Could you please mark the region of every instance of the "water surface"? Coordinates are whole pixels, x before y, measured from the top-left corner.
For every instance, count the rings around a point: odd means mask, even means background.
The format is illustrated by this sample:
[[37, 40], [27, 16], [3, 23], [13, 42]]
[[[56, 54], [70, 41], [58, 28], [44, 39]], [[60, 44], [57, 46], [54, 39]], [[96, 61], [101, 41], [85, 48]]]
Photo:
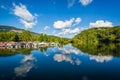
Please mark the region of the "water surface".
[[120, 60], [119, 56], [105, 55], [100, 55], [102, 54], [95, 55], [87, 53], [84, 53], [80, 50], [74, 47], [70, 44], [69, 44], [62, 47], [54, 47], [35, 49], [17, 50], [18, 51], [13, 50], [9, 50], [5, 51], [3, 49], [0, 53], [0, 80], [120, 80]]

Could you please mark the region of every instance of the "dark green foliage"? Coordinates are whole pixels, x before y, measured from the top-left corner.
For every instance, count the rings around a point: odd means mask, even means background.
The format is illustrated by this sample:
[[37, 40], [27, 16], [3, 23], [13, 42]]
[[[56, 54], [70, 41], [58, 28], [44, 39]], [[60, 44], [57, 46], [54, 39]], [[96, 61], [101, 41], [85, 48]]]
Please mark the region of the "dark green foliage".
[[95, 45], [93, 44], [103, 43], [118, 42], [120, 42], [120, 27], [115, 27], [107, 28], [109, 27], [104, 28], [106, 27], [103, 27], [99, 28], [93, 28], [82, 31], [80, 34], [76, 35], [73, 39], [73, 43], [76, 44], [92, 44]]
[[97, 55], [101, 54], [102, 55], [107, 55], [120, 56], [120, 27], [118, 26], [116, 27], [107, 28], [109, 27], [95, 28], [93, 28], [82, 31], [81, 33], [77, 35], [72, 39], [73, 43], [73, 47], [74, 46], [78, 48], [82, 51], [86, 53]]
[[47, 35], [46, 34], [32, 35], [32, 33], [30, 31], [26, 30], [25, 29], [22, 33], [8, 32], [0, 32], [0, 42], [7, 42], [12, 41], [16, 42], [23, 41], [27, 42], [32, 41], [45, 42], [57, 42], [61, 44], [66, 44], [70, 42], [70, 39], [66, 38], [63, 38], [55, 36]]
[[20, 53], [25, 55], [29, 55], [32, 49], [26, 48], [24, 49], [0, 49], [0, 56], [5, 56], [5, 57], [14, 55]]

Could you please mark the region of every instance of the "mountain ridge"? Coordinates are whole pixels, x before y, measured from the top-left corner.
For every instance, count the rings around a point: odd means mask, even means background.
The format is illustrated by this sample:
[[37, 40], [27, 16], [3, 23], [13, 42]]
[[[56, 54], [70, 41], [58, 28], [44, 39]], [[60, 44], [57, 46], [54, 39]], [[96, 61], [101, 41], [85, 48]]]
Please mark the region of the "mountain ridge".
[[[17, 30], [19, 34], [20, 31], [24, 31], [24, 29], [17, 28], [13, 26], [1, 25], [0, 26], [0, 32], [11, 32], [9, 31], [17, 32]], [[39, 35], [39, 33], [37, 33], [30, 31], [32, 35]]]

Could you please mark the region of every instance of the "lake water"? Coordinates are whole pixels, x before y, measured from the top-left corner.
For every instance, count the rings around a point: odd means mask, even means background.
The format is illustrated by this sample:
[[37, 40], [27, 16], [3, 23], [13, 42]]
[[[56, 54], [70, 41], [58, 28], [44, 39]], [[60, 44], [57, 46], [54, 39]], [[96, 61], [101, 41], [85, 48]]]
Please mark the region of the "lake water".
[[[0, 80], [120, 80], [120, 58], [116, 56], [117, 57], [115, 57], [111, 55], [93, 55], [88, 53], [84, 53], [80, 50], [74, 47], [70, 44], [69, 44], [62, 47], [55, 47], [43, 48], [34, 50], [21, 51], [12, 54], [12, 51], [9, 51], [9, 53], [7, 55], [4, 50], [2, 55], [0, 55]], [[5, 54], [4, 56], [4, 52]]]

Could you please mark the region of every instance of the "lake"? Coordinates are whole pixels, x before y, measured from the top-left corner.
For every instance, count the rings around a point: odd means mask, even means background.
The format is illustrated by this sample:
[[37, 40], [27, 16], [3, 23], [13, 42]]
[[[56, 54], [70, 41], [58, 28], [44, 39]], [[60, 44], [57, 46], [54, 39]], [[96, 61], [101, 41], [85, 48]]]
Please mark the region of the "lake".
[[33, 49], [11, 50], [0, 50], [0, 80], [120, 80], [120, 58], [119, 56], [109, 55], [111, 54], [103, 55], [101, 54], [102, 52], [97, 55], [91, 54], [83, 51], [79, 49], [74, 47], [70, 44], [59, 47], [48, 47], [37, 49]]

